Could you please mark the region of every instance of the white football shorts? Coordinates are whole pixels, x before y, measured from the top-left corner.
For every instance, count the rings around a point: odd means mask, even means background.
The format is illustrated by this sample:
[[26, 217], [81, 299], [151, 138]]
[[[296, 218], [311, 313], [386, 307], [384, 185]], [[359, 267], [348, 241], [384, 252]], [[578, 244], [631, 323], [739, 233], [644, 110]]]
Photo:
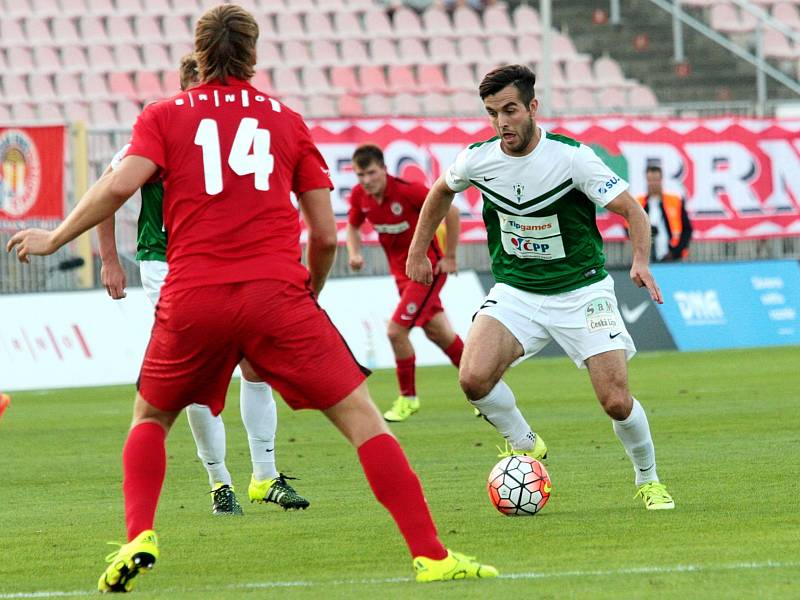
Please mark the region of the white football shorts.
[[168, 265], [166, 261], [148, 260], [140, 261], [140, 273], [142, 285], [146, 295], [154, 307], [157, 305], [161, 290], [168, 272]]
[[612, 277], [608, 276], [603, 280], [576, 290], [554, 295], [545, 295], [525, 291], [500, 282], [493, 286], [476, 315], [488, 315], [502, 323], [515, 337], [523, 347], [524, 354], [514, 365], [534, 355], [547, 345], [551, 339], [555, 340], [579, 368], [585, 368], [585, 359], [610, 350], [624, 350], [629, 361], [636, 352], [635, 345], [619, 312]]

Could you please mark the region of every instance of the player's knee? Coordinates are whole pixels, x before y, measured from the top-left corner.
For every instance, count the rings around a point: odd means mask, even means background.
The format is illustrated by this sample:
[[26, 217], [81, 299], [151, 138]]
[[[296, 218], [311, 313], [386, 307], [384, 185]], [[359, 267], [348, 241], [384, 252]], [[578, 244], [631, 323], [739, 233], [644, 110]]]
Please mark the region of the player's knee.
[[459, 370], [459, 384], [464, 393], [470, 401], [478, 400], [486, 396], [491, 391], [493, 384], [485, 377], [480, 374], [463, 367]]
[[239, 366], [240, 366], [242, 373], [244, 379], [249, 382], [261, 382], [262, 378], [258, 375], [251, 365], [246, 360], [242, 360]]
[[398, 326], [392, 326], [395, 325], [391, 323], [387, 330], [387, 335], [390, 342], [393, 345], [404, 342], [408, 337], [408, 330], [405, 329]]
[[604, 410], [610, 417], [616, 420], [625, 420], [630, 414], [632, 405], [632, 401], [627, 391], [621, 390], [615, 390], [601, 395], [599, 399]]

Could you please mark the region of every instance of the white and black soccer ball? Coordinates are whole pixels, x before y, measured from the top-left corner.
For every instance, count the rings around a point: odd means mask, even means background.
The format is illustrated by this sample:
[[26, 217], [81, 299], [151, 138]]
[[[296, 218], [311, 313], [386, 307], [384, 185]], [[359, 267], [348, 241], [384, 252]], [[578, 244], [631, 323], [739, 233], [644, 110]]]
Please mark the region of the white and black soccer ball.
[[514, 455], [502, 459], [491, 471], [487, 483], [487, 487], [490, 500], [497, 510], [507, 516], [532, 516], [539, 512], [547, 502], [550, 496], [552, 488], [551, 481], [546, 469], [542, 463], [525, 455]]

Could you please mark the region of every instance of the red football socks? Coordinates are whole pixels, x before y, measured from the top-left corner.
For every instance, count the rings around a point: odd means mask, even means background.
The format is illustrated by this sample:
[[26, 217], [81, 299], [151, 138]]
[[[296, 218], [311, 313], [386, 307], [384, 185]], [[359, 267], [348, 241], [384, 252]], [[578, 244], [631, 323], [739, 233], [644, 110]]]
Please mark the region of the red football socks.
[[457, 335], [453, 341], [444, 351], [453, 365], [457, 368], [459, 367], [464, 348], [463, 340]]
[[423, 556], [436, 560], [441, 560], [447, 556], [447, 552], [438, 537], [419, 479], [411, 468], [403, 451], [396, 439], [389, 434], [380, 434], [368, 440], [358, 448], [358, 455], [366, 476], [376, 498], [391, 514], [403, 536], [413, 557]]
[[125, 515], [129, 542], [144, 530], [152, 529], [159, 497], [165, 475], [166, 465], [165, 439], [166, 433], [162, 426], [153, 422], [143, 422], [131, 429], [123, 450], [123, 489], [125, 500]]
[[416, 397], [415, 378], [415, 355], [405, 359], [396, 359], [396, 371], [401, 396]]

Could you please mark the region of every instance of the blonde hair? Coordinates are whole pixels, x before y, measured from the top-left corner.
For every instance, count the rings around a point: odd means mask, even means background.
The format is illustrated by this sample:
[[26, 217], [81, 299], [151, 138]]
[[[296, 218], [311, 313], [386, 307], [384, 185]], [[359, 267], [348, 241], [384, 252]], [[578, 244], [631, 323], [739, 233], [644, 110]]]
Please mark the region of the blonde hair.
[[204, 82], [219, 80], [226, 85], [228, 77], [247, 81], [253, 77], [256, 60], [256, 45], [259, 33], [258, 24], [250, 13], [239, 6], [230, 4], [222, 4], [207, 10], [198, 20], [195, 30], [195, 57], [197, 61], [200, 80]]

